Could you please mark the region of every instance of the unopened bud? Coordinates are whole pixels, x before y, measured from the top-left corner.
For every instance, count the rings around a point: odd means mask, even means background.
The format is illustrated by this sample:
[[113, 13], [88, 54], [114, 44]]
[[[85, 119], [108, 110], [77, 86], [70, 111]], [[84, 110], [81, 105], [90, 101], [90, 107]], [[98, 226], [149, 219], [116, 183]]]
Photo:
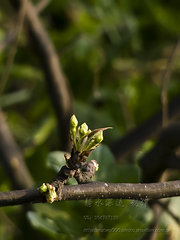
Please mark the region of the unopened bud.
[[52, 203], [54, 202], [57, 197], [56, 190], [55, 192], [55, 187], [49, 184], [47, 184], [48, 192], [46, 195], [46, 198], [47, 202]]
[[96, 144], [101, 143], [103, 140], [103, 131], [100, 131], [96, 133], [93, 138]]
[[78, 126], [78, 121], [75, 115], [73, 114], [71, 118], [70, 119], [70, 129], [75, 128]]
[[84, 136], [88, 133], [88, 125], [85, 123], [83, 123], [80, 127], [79, 132], [82, 138]]
[[76, 144], [76, 129], [78, 125], [78, 121], [75, 115], [72, 115], [71, 119], [70, 120], [70, 131], [71, 137], [74, 142], [75, 146]]
[[47, 187], [45, 183], [43, 183], [40, 187], [39, 189], [40, 193], [45, 193], [47, 191]]

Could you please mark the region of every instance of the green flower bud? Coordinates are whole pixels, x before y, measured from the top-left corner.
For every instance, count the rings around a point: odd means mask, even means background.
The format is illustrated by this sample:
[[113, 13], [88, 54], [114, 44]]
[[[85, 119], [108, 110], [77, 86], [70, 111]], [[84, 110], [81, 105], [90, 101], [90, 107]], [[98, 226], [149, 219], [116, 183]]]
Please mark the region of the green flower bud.
[[96, 133], [93, 137], [94, 140], [96, 144], [101, 143], [103, 140], [103, 131], [100, 131]]
[[94, 135], [90, 137], [89, 142], [84, 148], [84, 151], [92, 150], [98, 146], [103, 140], [103, 132], [104, 131], [100, 130], [99, 131], [94, 134]]
[[84, 123], [80, 126], [79, 131], [80, 134], [82, 138], [83, 137], [88, 133], [88, 125], [85, 123]]
[[88, 134], [90, 134], [92, 131], [89, 129], [87, 133]]
[[87, 146], [84, 148], [84, 151], [87, 151], [92, 149], [97, 145], [95, 141], [93, 140], [95, 139], [91, 139]]
[[46, 192], [46, 198], [47, 202], [52, 203], [54, 202], [57, 197], [56, 190], [55, 192], [55, 187], [49, 184], [47, 184], [48, 192], [47, 194]]
[[43, 183], [40, 187], [39, 189], [40, 193], [44, 193], [47, 192], [47, 187], [45, 183]]
[[78, 121], [75, 115], [74, 116], [74, 113], [70, 119], [70, 129], [73, 129], [77, 127], [78, 125]]
[[54, 186], [47, 183], [48, 184], [43, 183], [40, 187], [39, 189], [40, 193], [44, 193], [46, 198], [47, 202], [52, 203], [56, 200], [57, 196], [55, 189], [55, 188]]
[[72, 115], [71, 119], [70, 120], [70, 134], [75, 146], [76, 146], [76, 129], [78, 125], [78, 121], [75, 115]]

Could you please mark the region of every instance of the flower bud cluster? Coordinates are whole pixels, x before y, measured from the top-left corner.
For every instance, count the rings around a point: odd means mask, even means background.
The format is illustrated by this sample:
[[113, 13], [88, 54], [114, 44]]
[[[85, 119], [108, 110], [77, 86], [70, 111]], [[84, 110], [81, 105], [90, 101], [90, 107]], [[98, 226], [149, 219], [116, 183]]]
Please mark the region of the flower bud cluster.
[[74, 146], [74, 150], [79, 152], [81, 153], [83, 152], [92, 150], [96, 148], [103, 140], [103, 130], [106, 130], [107, 128], [98, 129], [91, 131], [86, 123], [84, 123], [79, 126], [78, 125], [78, 121], [75, 115], [73, 115], [70, 120], [70, 132], [72, 141]]

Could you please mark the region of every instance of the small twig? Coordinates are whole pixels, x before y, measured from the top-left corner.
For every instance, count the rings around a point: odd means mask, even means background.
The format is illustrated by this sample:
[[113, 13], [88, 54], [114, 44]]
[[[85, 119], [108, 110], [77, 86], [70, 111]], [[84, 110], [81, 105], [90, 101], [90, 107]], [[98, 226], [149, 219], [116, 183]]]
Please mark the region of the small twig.
[[14, 25], [12, 30], [11, 28], [9, 32], [7, 32], [7, 33], [3, 40], [0, 41], [0, 53], [3, 49], [4, 51], [4, 48], [8, 47], [11, 43], [12, 45], [16, 37], [16, 30], [14, 29]]
[[142, 240], [156, 240], [157, 238], [157, 231], [155, 231], [156, 228], [157, 230], [160, 222], [160, 220], [162, 209], [157, 205], [153, 204], [151, 207], [151, 208], [153, 212], [153, 219], [149, 226], [148, 225], [148, 229], [153, 229], [155, 230], [153, 231], [147, 231], [143, 237]]
[[139, 164], [141, 168], [142, 172], [142, 177], [141, 177], [143, 182], [152, 182], [152, 181], [156, 182], [160, 180], [162, 174], [166, 169], [171, 167], [172, 170], [172, 168], [177, 169], [177, 161], [178, 159], [174, 153], [173, 153], [176, 148], [180, 145], [180, 124], [178, 123], [170, 125], [163, 130], [160, 135], [156, 145], [151, 149], [140, 159], [139, 160]]
[[121, 106], [122, 112], [125, 122], [127, 130], [129, 130], [133, 128], [134, 126], [133, 120], [129, 110], [128, 107], [127, 100], [124, 94], [125, 93], [120, 92], [122, 93], [119, 93], [119, 99]]
[[51, 0], [42, 0], [36, 5], [36, 9], [37, 13], [40, 13], [41, 12], [47, 7]]
[[162, 112], [162, 125], [165, 126], [168, 124], [168, 105], [167, 94], [169, 82], [172, 71], [172, 67], [176, 56], [176, 54], [179, 48], [180, 43], [180, 39], [179, 38], [173, 49], [169, 57], [166, 68], [163, 73], [162, 80], [162, 89], [161, 94]]
[[26, 12], [26, 5], [28, 0], [23, 0], [25, 1], [21, 1], [21, 5], [18, 16], [17, 21], [15, 28], [15, 31], [13, 33], [13, 40], [11, 45], [10, 48], [6, 63], [5, 68], [2, 74], [0, 89], [0, 92], [1, 94], [5, 86], [8, 79], [9, 73], [11, 69], [12, 65], [14, 61], [15, 56], [18, 42], [19, 33], [21, 32], [25, 16]]
[[[116, 183], [94, 182], [85, 184], [73, 185], [65, 185], [62, 190], [61, 200], [75, 200], [98, 199], [134, 199], [138, 200], [149, 199], [156, 199], [163, 198], [180, 196], [180, 181], [171, 181], [167, 182], [155, 183], [144, 184], [120, 183]], [[6, 192], [0, 192], [0, 206], [5, 206], [22, 204], [27, 203], [35, 203], [46, 202], [44, 195], [39, 192], [38, 189], [24, 189], [26, 190], [21, 190]]]
[[0, 109], [0, 160], [4, 166], [14, 188], [19, 189], [25, 188], [32, 187], [33, 183], [32, 177], [31, 176], [23, 160], [20, 149], [19, 148], [13, 138], [5, 120], [5, 118], [3, 114]]
[[[161, 110], [156, 113], [153, 116], [143, 123], [130, 131], [124, 136], [123, 137], [118, 139], [114, 142], [111, 145], [111, 150], [115, 156], [117, 160], [121, 161], [121, 159], [128, 154], [132, 152], [146, 140], [155, 136], [159, 133], [162, 127], [162, 112]], [[180, 95], [177, 96], [171, 101], [168, 107], [169, 119], [173, 119], [180, 115]]]
[[173, 213], [169, 208], [168, 203], [165, 203], [161, 201], [155, 201], [155, 204], [159, 205], [162, 209], [166, 211], [175, 221], [179, 226], [180, 224], [180, 218]]
[[[26, 25], [31, 37], [32, 37], [30, 42], [33, 43], [36, 48], [36, 52], [39, 57], [43, 67], [48, 87], [48, 91], [49, 91], [55, 112], [57, 117], [59, 129], [59, 133], [61, 144], [61, 149], [66, 151], [69, 146], [69, 119], [72, 113], [72, 105], [71, 94], [68, 87], [67, 81], [60, 65], [59, 58], [54, 46], [38, 16], [36, 9], [29, 0], [27, 3], [27, 11], [26, 17], [27, 25]], [[18, 10], [20, 6], [20, 0], [10, 0], [13, 7]]]
[[20, 236], [21, 236], [22, 233], [19, 227], [9, 218], [3, 210], [4, 209], [0, 209], [0, 219], [2, 223], [3, 221], [5, 228], [6, 226], [6, 231], [10, 232], [12, 231], [15, 235]]

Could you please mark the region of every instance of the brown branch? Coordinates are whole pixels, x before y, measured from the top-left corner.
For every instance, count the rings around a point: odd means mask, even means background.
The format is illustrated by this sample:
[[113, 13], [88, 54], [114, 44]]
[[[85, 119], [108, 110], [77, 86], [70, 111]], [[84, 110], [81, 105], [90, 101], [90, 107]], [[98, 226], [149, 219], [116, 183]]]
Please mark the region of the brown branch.
[[48, 5], [50, 2], [50, 0], [42, 0], [36, 5], [36, 9], [37, 13], [39, 13], [43, 11]]
[[[180, 163], [178, 162], [179, 158], [175, 155], [175, 150], [180, 144], [180, 136], [179, 138], [180, 130], [180, 124], [176, 122], [176, 124], [169, 125], [168, 127], [164, 128], [160, 135], [156, 145], [150, 150], [139, 160], [139, 164], [142, 170], [142, 182], [152, 182], [162, 181], [163, 172], [168, 168], [175, 169], [179, 166], [179, 170], [180, 168]], [[150, 226], [149, 227], [154, 229], [158, 228], [159, 223], [163, 210], [162, 203], [160, 207], [160, 202], [156, 201], [150, 201], [150, 205], [154, 214], [154, 218]], [[150, 239], [148, 240], [156, 239], [156, 235], [157, 235], [156, 231], [154, 231], [150, 233], [146, 233], [143, 239]], [[168, 204], [167, 206], [167, 211], [173, 218], [174, 216], [169, 212], [171, 211], [168, 212]]]
[[157, 230], [160, 223], [160, 219], [162, 211], [162, 207], [161, 209], [159, 205], [152, 204], [151, 207], [151, 208], [153, 212], [153, 219], [149, 226], [148, 225], [148, 229], [153, 229], [155, 230], [153, 231], [147, 231], [143, 237], [142, 240], [156, 240], [157, 238], [157, 231], [155, 231], [156, 228]]
[[165, 126], [168, 124], [168, 103], [167, 94], [169, 82], [171, 76], [173, 63], [174, 63], [177, 52], [179, 49], [180, 43], [180, 39], [178, 39], [178, 40], [174, 47], [173, 48], [171, 53], [168, 59], [167, 65], [166, 68], [163, 73], [162, 80], [162, 89], [161, 94], [162, 112], [162, 125]]
[[0, 41], [0, 52], [2, 51], [11, 44], [13, 44], [14, 41], [16, 37], [16, 30], [14, 29], [14, 25], [12, 30], [11, 28], [9, 32], [7, 32], [7, 33], [3, 40]]
[[157, 201], [159, 200], [155, 201], [155, 204], [160, 206], [162, 209], [163, 210], [167, 212], [174, 220], [179, 226], [180, 224], [180, 218], [172, 212], [168, 205], [169, 202], [165, 203], [161, 201]]
[[4, 166], [11, 181], [14, 188], [19, 189], [25, 188], [32, 187], [33, 183], [33, 181], [25, 164], [22, 157], [20, 150], [17, 145], [12, 136], [6, 123], [5, 118], [2, 112], [0, 110], [0, 159]]
[[[112, 151], [116, 158], [117, 159], [119, 160], [126, 155], [134, 150], [139, 146], [145, 141], [150, 138], [157, 135], [160, 131], [162, 127], [162, 110], [160, 110], [150, 118], [139, 126], [138, 126], [134, 129], [130, 131], [123, 137], [119, 139], [112, 143], [111, 148]], [[180, 115], [180, 96], [179, 94], [176, 98], [171, 101], [168, 107], [169, 119], [170, 120], [171, 120], [179, 115]]]
[[169, 167], [173, 168], [172, 162], [176, 163], [174, 167], [175, 168], [177, 167], [177, 163], [177, 159], [174, 153], [174, 151], [179, 145], [180, 147], [180, 123], [175, 123], [177, 124], [170, 125], [164, 129], [160, 135], [160, 136], [156, 145], [150, 150], [139, 160], [139, 164], [142, 170], [142, 181], [145, 182], [150, 182], [154, 181], [155, 182], [159, 180], [161, 176], [165, 169]]
[[[31, 36], [35, 47], [38, 54], [41, 62], [43, 66], [48, 88], [58, 121], [59, 129], [59, 134], [61, 141], [62, 149], [66, 151], [69, 144], [69, 119], [72, 114], [72, 103], [70, 93], [68, 88], [66, 79], [59, 63], [59, 59], [54, 47], [38, 16], [38, 14], [35, 7], [28, 0], [27, 5], [27, 12], [26, 16], [27, 26]], [[16, 9], [18, 9], [22, 0], [9, 0]]]
[[15, 28], [13, 32], [13, 39], [12, 43], [10, 47], [9, 53], [8, 55], [6, 64], [3, 72], [2, 75], [0, 89], [0, 93], [2, 92], [5, 86], [8, 79], [9, 73], [13, 64], [16, 52], [18, 41], [19, 34], [21, 31], [23, 24], [26, 11], [26, 8], [27, 0], [23, 0], [19, 10], [17, 21]]
[[[134, 199], [138, 200], [149, 199], [156, 199], [163, 198], [180, 196], [180, 181], [168, 181], [170, 182], [153, 183], [143, 184], [137, 183], [139, 184], [125, 183], [116, 183], [94, 182], [85, 184], [73, 185], [65, 185], [62, 189], [62, 193], [61, 198], [56, 201], [67, 200], [74, 200], [97, 199]], [[19, 190], [7, 192], [0, 192], [0, 206], [5, 206], [22, 204], [27, 203], [37, 203], [46, 201], [43, 195], [36, 189], [27, 189], [23, 190]]]

